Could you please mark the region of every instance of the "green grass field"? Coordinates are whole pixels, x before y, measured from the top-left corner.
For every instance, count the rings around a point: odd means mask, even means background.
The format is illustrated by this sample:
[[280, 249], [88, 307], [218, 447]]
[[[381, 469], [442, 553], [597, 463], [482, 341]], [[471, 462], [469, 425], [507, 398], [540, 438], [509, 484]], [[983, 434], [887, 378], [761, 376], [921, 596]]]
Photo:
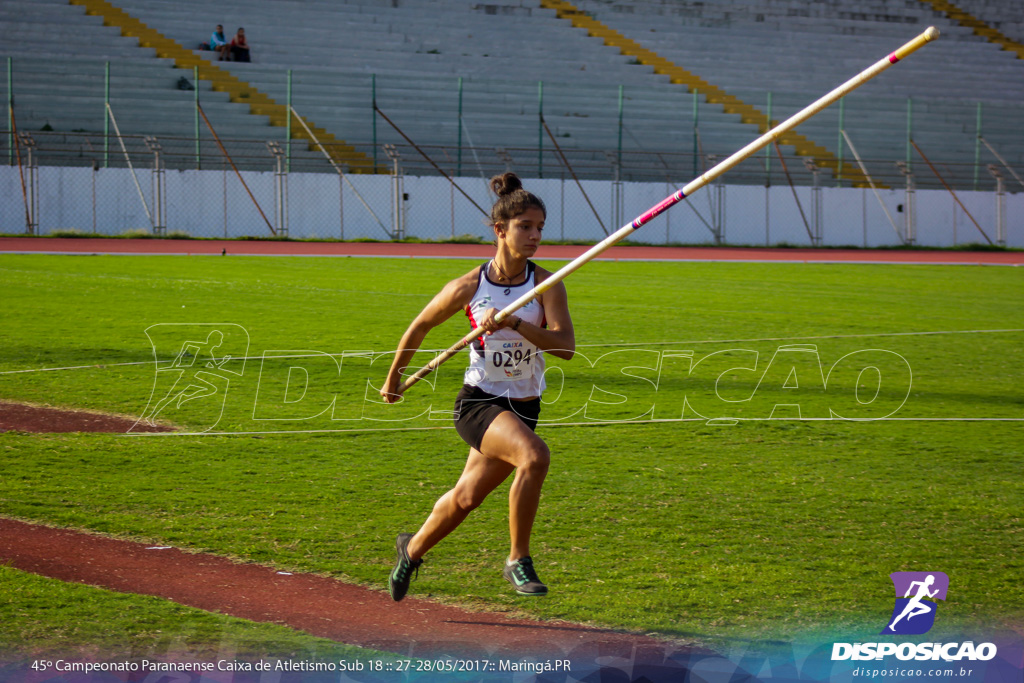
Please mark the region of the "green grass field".
[[[952, 582], [933, 635], [1024, 624], [1024, 535], [1024, 365], [1024, 272], [1017, 268], [980, 267], [596, 262], [566, 280], [581, 355], [552, 374], [542, 433], [554, 453], [534, 538], [534, 556], [552, 594], [540, 601], [517, 601], [499, 575], [507, 548], [505, 486], [430, 555], [411, 593], [452, 603], [650, 632], [719, 647], [742, 641], [790, 640], [811, 633], [877, 634], [892, 610], [891, 571], [944, 570]], [[159, 436], [0, 434], [0, 514], [194, 549], [295, 570], [321, 572], [383, 590], [396, 532], [414, 530], [461, 470], [466, 449], [446, 420], [465, 362], [458, 357], [396, 407], [372, 399], [403, 329], [442, 284], [475, 265], [467, 260], [0, 256], [5, 303], [0, 319], [0, 398], [139, 416], [173, 385], [172, 362], [185, 340], [200, 341], [218, 323], [235, 358], [223, 366], [219, 396], [166, 407], [157, 418], [209, 435]], [[0, 586], [0, 608], [22, 620], [30, 609], [36, 625], [11, 647], [27, 653], [46, 619], [74, 645], [112, 647], [109, 638], [66, 628], [67, 611], [33, 609], [68, 589], [9, 572]], [[158, 637], [97, 606], [121, 638], [141, 648]], [[453, 319], [427, 337], [426, 347], [444, 347], [465, 333], [465, 319]], [[133, 612], [164, 618], [147, 598]], [[236, 636], [254, 649], [251, 631]]]
[[75, 653], [112, 658], [150, 656], [187, 659], [247, 658], [256, 657], [339, 659], [363, 656], [367, 651], [319, 638], [314, 638], [279, 625], [251, 622], [178, 605], [162, 599], [113, 592], [89, 586], [59, 581], [0, 566], [0, 579], [4, 588], [0, 595], [0, 654], [11, 658], [58, 657]]

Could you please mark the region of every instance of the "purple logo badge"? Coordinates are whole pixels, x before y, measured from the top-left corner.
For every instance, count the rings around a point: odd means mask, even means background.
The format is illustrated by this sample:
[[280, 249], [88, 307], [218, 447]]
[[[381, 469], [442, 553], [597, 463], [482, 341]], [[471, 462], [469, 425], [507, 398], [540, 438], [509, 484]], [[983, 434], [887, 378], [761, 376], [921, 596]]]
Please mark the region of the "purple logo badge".
[[895, 587], [896, 600], [892, 615], [888, 624], [881, 634], [917, 635], [926, 633], [933, 627], [937, 606], [934, 600], [945, 600], [949, 584], [949, 577], [944, 572], [895, 572], [889, 575]]

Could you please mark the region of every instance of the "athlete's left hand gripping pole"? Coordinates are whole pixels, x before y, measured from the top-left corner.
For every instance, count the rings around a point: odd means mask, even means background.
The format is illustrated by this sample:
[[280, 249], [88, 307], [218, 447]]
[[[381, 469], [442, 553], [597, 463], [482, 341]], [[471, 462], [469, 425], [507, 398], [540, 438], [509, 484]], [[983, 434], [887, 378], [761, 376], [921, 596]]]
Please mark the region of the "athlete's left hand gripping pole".
[[[494, 318], [499, 323], [591, 260], [694, 192], [710, 183], [782, 135], [805, 121], [939, 36], [939, 30], [930, 26], [926, 31], [759, 137], [633, 220], [551, 275], [544, 281], [500, 311]], [[396, 390], [400, 395], [486, 331], [481, 327], [476, 327], [458, 342], [436, 357], [428, 364], [409, 377]]]

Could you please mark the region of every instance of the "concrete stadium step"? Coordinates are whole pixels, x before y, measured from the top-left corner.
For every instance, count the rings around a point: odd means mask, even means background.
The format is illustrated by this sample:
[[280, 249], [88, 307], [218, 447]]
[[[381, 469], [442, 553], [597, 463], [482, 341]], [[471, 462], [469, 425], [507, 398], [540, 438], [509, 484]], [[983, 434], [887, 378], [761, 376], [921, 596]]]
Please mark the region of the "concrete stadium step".
[[[657, 54], [643, 48], [637, 43], [589, 16], [565, 0], [540, 0], [542, 5], [556, 11], [559, 17], [569, 20], [576, 27], [586, 30], [590, 35], [603, 39], [604, 43], [653, 66], [655, 71], [670, 76], [672, 82], [703, 93], [709, 103], [720, 104], [726, 113], [739, 115], [743, 123], [755, 125], [763, 134], [768, 128], [765, 116], [754, 107], [744, 103], [715, 86]], [[797, 154], [818, 157], [821, 165], [828, 167], [838, 167], [838, 163], [827, 149], [812, 142], [799, 133], [790, 132], [779, 136], [778, 141], [783, 144], [792, 146]], [[856, 177], [860, 171], [851, 167], [842, 169], [843, 175], [848, 178]]]
[[[661, 0], [578, 0], [574, 4], [595, 35], [573, 27], [537, 0], [518, 0], [514, 5], [481, 4], [472, 0], [425, 0], [397, 4], [380, 0], [304, 0], [299, 4], [225, 0], [215, 5], [198, 1], [124, 0], [116, 5], [133, 18], [128, 31], [150, 27], [188, 52], [177, 71], [170, 60], [145, 57], [170, 50], [168, 41], [129, 37], [64, 0], [7, 0], [0, 9], [0, 29], [8, 36], [23, 35], [15, 56], [15, 88], [36, 111], [44, 82], [75, 97], [100, 92], [99, 105], [83, 103], [93, 123], [102, 112], [103, 58], [110, 58], [112, 90], [136, 89], [119, 107], [141, 102], [151, 88], [153, 110], [172, 100], [179, 73], [191, 80], [191, 65], [202, 66], [205, 80], [214, 65], [236, 80], [201, 81], [200, 96], [216, 126], [260, 137], [284, 136], [265, 122], [284, 125], [287, 70], [292, 68], [293, 102], [300, 114], [315, 119], [320, 127], [365, 143], [373, 138], [371, 74], [376, 74], [378, 104], [421, 144], [455, 144], [459, 138], [457, 77], [463, 77], [463, 142], [492, 147], [538, 146], [538, 81], [544, 81], [544, 115], [563, 147], [579, 150], [617, 147], [618, 83], [624, 84], [625, 146], [692, 152], [692, 95], [684, 91], [696, 86], [702, 143], [717, 154], [733, 151], [750, 141], [767, 118], [766, 94], [773, 94], [772, 119], [783, 119], [932, 22], [943, 30], [942, 51], [933, 58], [908, 60], [846, 101], [846, 128], [875, 155], [903, 149], [907, 95], [912, 96], [915, 134], [925, 144], [946, 125], [951, 161], [971, 160], [977, 101], [983, 101], [983, 131], [1001, 139], [1012, 162], [1024, 153], [1013, 108], [1024, 96], [1024, 72], [1015, 56], [919, 2], [876, 0], [854, 6], [835, 0], [812, 3], [771, 0], [718, 0], [714, 3], [666, 3]], [[254, 63], [209, 63], [213, 53], [193, 50], [219, 22], [229, 35], [242, 24], [253, 42]], [[810, 155], [837, 153], [838, 112], [835, 106], [800, 127], [799, 150]], [[69, 50], [54, 57], [45, 54], [47, 25]], [[49, 59], [50, 69], [18, 73], [21, 58]], [[377, 142], [404, 142], [378, 118]], [[628, 48], [632, 57], [605, 45], [610, 39]], [[128, 67], [160, 63], [160, 72]], [[57, 106], [41, 112], [61, 121]], [[67, 33], [68, 26], [80, 26], [81, 37]], [[154, 112], [153, 125], [165, 125]], [[250, 116], [261, 124], [243, 123]]]
[[[216, 90], [230, 93], [232, 101], [247, 103], [251, 112], [256, 115], [268, 116], [272, 125], [284, 126], [289, 116], [283, 106], [272, 101], [269, 97], [187, 50], [120, 8], [104, 0], [71, 0], [72, 4], [82, 5], [88, 14], [103, 16], [105, 22], [119, 27], [123, 35], [138, 38], [141, 45], [156, 48], [157, 55], [173, 59], [177, 67], [198, 69], [200, 77], [210, 80]], [[332, 143], [330, 148], [331, 154], [338, 157], [338, 161], [358, 170], [373, 170], [365, 156], [357, 152], [351, 146], [340, 144], [326, 131], [311, 126], [313, 132], [326, 143]], [[303, 129], [292, 133], [301, 139], [309, 136]]]
[[1000, 31], [962, 9], [958, 6], [946, 0], [921, 0], [932, 5], [936, 11], [942, 13], [962, 26], [971, 29], [975, 35], [980, 36], [1017, 56], [1020, 59], [1024, 59], [1024, 44], [1005, 35]]

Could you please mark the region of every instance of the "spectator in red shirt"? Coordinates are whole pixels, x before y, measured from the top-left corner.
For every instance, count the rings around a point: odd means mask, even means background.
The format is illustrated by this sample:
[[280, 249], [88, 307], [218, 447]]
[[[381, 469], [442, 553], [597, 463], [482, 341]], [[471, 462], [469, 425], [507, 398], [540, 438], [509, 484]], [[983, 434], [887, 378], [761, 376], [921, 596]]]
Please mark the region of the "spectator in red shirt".
[[230, 45], [230, 50], [233, 60], [237, 62], [250, 62], [250, 47], [247, 42], [244, 30], [244, 28], [239, 28], [236, 34], [232, 39]]

